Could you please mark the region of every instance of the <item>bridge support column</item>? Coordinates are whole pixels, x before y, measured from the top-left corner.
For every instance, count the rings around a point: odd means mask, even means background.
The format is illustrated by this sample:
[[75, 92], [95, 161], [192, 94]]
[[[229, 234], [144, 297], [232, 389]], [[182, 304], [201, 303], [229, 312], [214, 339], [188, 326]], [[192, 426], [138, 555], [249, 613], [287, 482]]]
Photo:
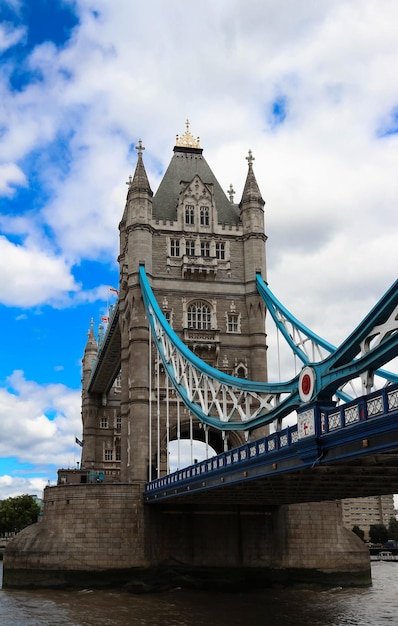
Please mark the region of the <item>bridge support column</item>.
[[217, 506], [205, 508], [169, 506], [151, 512], [153, 526], [150, 531], [152, 551], [150, 560], [173, 568], [175, 572], [207, 585], [231, 587], [234, 583], [238, 586], [263, 586], [275, 583], [302, 583], [347, 586], [371, 584], [369, 551], [367, 547], [355, 534], [343, 527], [340, 501], [328, 502], [280, 506], [272, 509], [259, 506]]
[[335, 584], [342, 586], [370, 584], [370, 559], [368, 547], [353, 533], [344, 527], [342, 523], [341, 501], [326, 502], [303, 504], [298, 504], [280, 507], [275, 514], [275, 526], [277, 542], [279, 549], [279, 563], [278, 568], [281, 574], [285, 573], [289, 579], [317, 583], [321, 582]]

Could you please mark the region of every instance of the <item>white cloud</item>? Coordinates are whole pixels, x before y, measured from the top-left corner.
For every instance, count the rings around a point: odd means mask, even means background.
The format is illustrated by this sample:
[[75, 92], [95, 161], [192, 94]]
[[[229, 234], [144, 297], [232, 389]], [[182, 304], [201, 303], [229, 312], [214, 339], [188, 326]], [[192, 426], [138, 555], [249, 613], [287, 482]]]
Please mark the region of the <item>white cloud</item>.
[[0, 417], [2, 425], [2, 437], [0, 441], [0, 458], [16, 457], [20, 463], [29, 463], [37, 467], [51, 465], [60, 467], [68, 464], [73, 452], [75, 436], [81, 432], [80, 402], [81, 398], [80, 391], [69, 389], [63, 385], [57, 384], [40, 385], [33, 381], [26, 380], [22, 372], [16, 370], [7, 380], [7, 386], [0, 389]]
[[0, 24], [0, 53], [15, 45], [19, 43], [26, 35], [26, 28], [22, 27], [14, 28], [10, 23], [4, 22]]
[[25, 494], [30, 495], [35, 495], [42, 499], [43, 490], [48, 483], [48, 480], [38, 477], [33, 476], [31, 477], [18, 477], [7, 475], [0, 475], [0, 500], [3, 500], [7, 498], [20, 496]]
[[15, 186], [20, 185], [25, 186], [26, 182], [25, 177], [23, 173], [17, 165], [13, 163], [0, 164], [0, 197], [3, 195], [8, 196], [13, 194], [15, 190]]
[[30, 307], [50, 301], [55, 302], [66, 298], [69, 292], [73, 292], [79, 289], [66, 263], [62, 257], [55, 257], [48, 252], [44, 252], [34, 247], [25, 247], [14, 244], [4, 237], [0, 235], [0, 298], [3, 304], [22, 307]]

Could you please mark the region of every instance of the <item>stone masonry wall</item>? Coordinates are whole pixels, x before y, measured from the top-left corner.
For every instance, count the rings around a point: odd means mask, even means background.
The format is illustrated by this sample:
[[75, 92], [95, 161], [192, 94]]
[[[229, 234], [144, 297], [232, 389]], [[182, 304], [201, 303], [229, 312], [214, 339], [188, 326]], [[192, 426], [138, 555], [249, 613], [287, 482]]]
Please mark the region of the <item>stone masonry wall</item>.
[[134, 484], [119, 484], [105, 485], [88, 484], [86, 485], [68, 485], [46, 488], [44, 494], [44, 512], [42, 521], [26, 528], [10, 543], [4, 561], [5, 571], [8, 568], [84, 570], [96, 570], [147, 566], [144, 555], [145, 541], [142, 519], [142, 485]]

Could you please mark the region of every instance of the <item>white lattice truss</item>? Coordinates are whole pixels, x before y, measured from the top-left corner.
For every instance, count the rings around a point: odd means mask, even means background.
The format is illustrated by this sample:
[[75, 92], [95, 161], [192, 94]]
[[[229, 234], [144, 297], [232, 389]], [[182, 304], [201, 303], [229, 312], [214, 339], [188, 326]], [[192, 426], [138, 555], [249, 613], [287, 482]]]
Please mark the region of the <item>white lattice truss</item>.
[[150, 304], [148, 310], [151, 317], [153, 330], [158, 350], [167, 374], [176, 390], [190, 409], [194, 413], [203, 421], [220, 428], [222, 423], [226, 429], [228, 424], [236, 429], [239, 424], [244, 425], [258, 417], [268, 413], [276, 408], [282, 396], [291, 394], [291, 386], [285, 388], [284, 392], [273, 393], [267, 390], [268, 384], [236, 378], [223, 374], [200, 361], [193, 353], [190, 360], [170, 338], [159, 321]]

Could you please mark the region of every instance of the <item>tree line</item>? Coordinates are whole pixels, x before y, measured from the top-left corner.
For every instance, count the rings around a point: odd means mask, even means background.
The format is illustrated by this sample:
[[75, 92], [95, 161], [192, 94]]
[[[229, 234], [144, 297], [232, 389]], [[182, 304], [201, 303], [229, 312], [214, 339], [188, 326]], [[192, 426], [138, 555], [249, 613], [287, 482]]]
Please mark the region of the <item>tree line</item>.
[[[369, 533], [369, 539], [371, 543], [376, 543], [383, 544], [390, 540], [394, 541], [398, 541], [398, 520], [393, 517], [391, 517], [388, 527], [383, 524], [375, 524], [370, 526]], [[356, 534], [364, 541], [365, 532], [357, 525], [352, 528], [352, 531]]]
[[15, 497], [11, 497], [4, 500], [0, 501], [0, 535], [5, 535], [9, 533], [16, 533], [31, 524], [37, 522], [38, 517], [40, 510], [40, 506], [32, 496], [28, 495], [22, 495]]

